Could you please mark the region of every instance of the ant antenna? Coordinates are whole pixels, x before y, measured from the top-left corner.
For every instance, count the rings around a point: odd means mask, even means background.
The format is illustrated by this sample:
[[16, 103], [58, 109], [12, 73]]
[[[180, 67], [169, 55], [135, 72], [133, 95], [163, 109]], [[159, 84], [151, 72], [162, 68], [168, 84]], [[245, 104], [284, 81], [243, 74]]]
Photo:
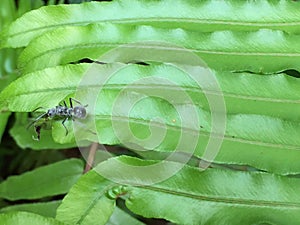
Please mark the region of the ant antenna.
[[36, 122], [48, 114], [46, 113], [48, 112], [44, 113], [39, 116], [32, 122], [28, 125], [26, 129], [28, 129]]
[[46, 109], [43, 107], [38, 107], [31, 112], [35, 112], [40, 109]]

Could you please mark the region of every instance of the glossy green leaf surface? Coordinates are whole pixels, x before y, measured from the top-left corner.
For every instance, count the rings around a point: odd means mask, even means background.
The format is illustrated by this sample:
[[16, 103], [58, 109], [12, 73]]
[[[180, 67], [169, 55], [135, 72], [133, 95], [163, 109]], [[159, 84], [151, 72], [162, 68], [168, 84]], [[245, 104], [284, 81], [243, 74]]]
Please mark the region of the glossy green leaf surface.
[[36, 199], [44, 197], [57, 195], [67, 193], [70, 188], [78, 179], [81, 175], [83, 171], [83, 162], [78, 159], [70, 159], [48, 165], [40, 167], [36, 169], [17, 176], [11, 176], [1, 183], [0, 184], [0, 197], [10, 200], [29, 199]]
[[[96, 60], [107, 51], [114, 49], [127, 44], [126, 48], [129, 55], [134, 54], [132, 60], [143, 61], [143, 54], [162, 54], [164, 55], [155, 57], [163, 62], [168, 62], [168, 58], [162, 57], [165, 55], [176, 54], [175, 62], [180, 64], [193, 64], [193, 61], [185, 60], [185, 55], [189, 56], [193, 54], [201, 59], [211, 68], [219, 70], [242, 71], [249, 71], [261, 73], [269, 73], [281, 71], [288, 69], [299, 69], [300, 47], [298, 40], [300, 36], [296, 35], [289, 35], [281, 31], [275, 30], [261, 30], [254, 32], [246, 32], [218, 31], [210, 33], [205, 33], [179, 29], [165, 29], [148, 26], [129, 26], [110, 24], [93, 24], [88, 26], [76, 27], [69, 27], [58, 29], [43, 35], [32, 41], [20, 56], [19, 66], [25, 73], [49, 67], [76, 61], [85, 58]], [[127, 63], [120, 59], [112, 59]]]
[[84, 224], [88, 225], [93, 224], [106, 224], [113, 212], [115, 207], [115, 199], [107, 196], [106, 191], [112, 188], [111, 183], [98, 175], [94, 170], [86, 175], [82, 176], [78, 182], [73, 186], [67, 195], [63, 200], [62, 204], [58, 207], [57, 214], [56, 219], [57, 219], [67, 224]]
[[[285, 224], [287, 220], [291, 224], [300, 223], [296, 213], [299, 209], [299, 196], [295, 190], [298, 185], [299, 179], [286, 179], [267, 174], [249, 173], [215, 170], [209, 170], [202, 172], [194, 168], [184, 167], [181, 171], [169, 179], [159, 184], [142, 188], [133, 188], [130, 196], [126, 203], [129, 209], [138, 214], [148, 217], [162, 217], [180, 224], [259, 224], [267, 221], [272, 224]], [[148, 164], [134, 161], [131, 163], [124, 160], [127, 164], [143, 166]], [[125, 175], [127, 183], [130, 178]], [[152, 194], [148, 195], [150, 189]], [[121, 179], [124, 174], [119, 176]], [[174, 198], [170, 199], [173, 194]], [[168, 203], [167, 207], [164, 203]]]
[[[142, 225], [144, 224], [119, 208], [115, 206], [115, 199], [106, 192], [108, 191], [112, 193], [115, 191], [118, 191], [118, 185], [111, 186], [111, 183], [100, 177], [95, 171], [91, 171], [86, 175], [81, 178], [72, 188], [69, 193], [64, 199], [62, 205], [58, 208], [57, 213], [57, 219], [68, 224], [95, 224], [118, 225], [128, 224], [133, 225]], [[76, 202], [76, 204], [72, 203]], [[113, 189], [114, 191], [110, 190]]]
[[31, 203], [19, 204], [11, 206], [6, 206], [8, 207], [1, 208], [0, 212], [6, 212], [19, 211], [35, 213], [36, 214], [47, 217], [52, 217], [54, 218], [56, 214], [56, 211], [61, 202], [60, 200], [56, 201], [46, 202], [35, 203]]
[[9, 225], [31, 225], [35, 224], [52, 225], [63, 225], [65, 224], [51, 218], [42, 217], [42, 216], [36, 214], [25, 212], [12, 212], [10, 213], [4, 213], [0, 214], [0, 220], [2, 224]]
[[299, 32], [299, 17], [300, 5], [298, 2], [286, 1], [277, 1], [271, 0], [267, 1], [247, 2], [230, 0], [232, 1], [221, 2], [217, 0], [193, 1], [185, 1], [183, 0], [177, 1], [175, 5], [172, 0], [156, 1], [150, 1], [126, 0], [124, 1], [118, 1], [97, 3], [95, 2], [77, 5], [48, 6], [29, 13], [19, 19], [3, 32], [1, 38], [1, 47], [18, 47], [27, 45], [33, 38], [48, 30], [56, 29], [58, 27], [71, 25], [74, 26], [96, 23], [110, 22], [127, 24], [148, 25], [152, 25], [169, 28], [174, 27], [186, 28], [199, 31], [226, 30], [256, 30], [264, 28], [275, 29], [279, 29], [290, 32]]
[[[84, 65], [82, 66], [74, 66], [58, 67], [55, 69], [47, 69], [25, 77], [22, 77], [15, 82], [11, 83], [1, 94], [0, 100], [1, 108], [6, 107], [9, 102], [13, 101], [16, 108], [10, 107], [9, 106], [9, 110], [17, 112], [28, 112], [32, 111], [38, 107], [49, 108], [56, 106], [61, 101], [69, 95], [73, 93], [80, 82], [80, 78], [82, 77], [84, 73], [89, 67], [89, 65]], [[16, 97], [18, 92], [21, 98]], [[13, 100], [13, 94], [14, 96], [16, 101]], [[22, 84], [22, 82], [26, 82]]]
[[[88, 119], [78, 121], [88, 128], [78, 128], [83, 134], [79, 136], [84, 139], [93, 135], [89, 130], [90, 123], [96, 124], [100, 144], [125, 144], [124, 140], [150, 150], [165, 151], [174, 151], [182, 134], [194, 137], [197, 144], [194, 151], [189, 138], [182, 140], [182, 151], [188, 151], [199, 157], [202, 157], [209, 139], [211, 128], [211, 116], [204, 94], [191, 78], [182, 71], [169, 65], [154, 65], [148, 66], [130, 65], [116, 72], [104, 82], [97, 84], [96, 80], [118, 69], [121, 64], [94, 65], [95, 78], [80, 84], [91, 65], [85, 64], [79, 64], [46, 69], [22, 77], [10, 85], [0, 96], [1, 107], [7, 107], [12, 111], [30, 111], [40, 106], [51, 109], [67, 96], [76, 93], [81, 96], [79, 100], [86, 104], [92, 103], [87, 107]], [[298, 79], [279, 74], [266, 76], [244, 73], [239, 74], [224, 72], [220, 73], [216, 72], [215, 75], [223, 92], [227, 111], [226, 130], [222, 145], [215, 162], [245, 165], [281, 174], [300, 173], [300, 164], [298, 163], [300, 142], [298, 136], [299, 130]], [[162, 118], [154, 124], [155, 132], [167, 131], [166, 136], [156, 145], [152, 145], [152, 139], [144, 141], [150, 134], [148, 125], [155, 118]], [[74, 143], [74, 139], [65, 138], [65, 130], [58, 120], [53, 129], [54, 139], [61, 143]], [[195, 118], [182, 114], [186, 109], [195, 110], [201, 128], [195, 126]], [[196, 108], [190, 108], [182, 94], [187, 94], [194, 102]], [[153, 78], [161, 78], [172, 81], [175, 85], [169, 85]], [[162, 96], [162, 98], [169, 96], [167, 101], [152, 97], [153, 94]], [[129, 114], [124, 110], [129, 105], [133, 106]], [[136, 103], [137, 98], [150, 96]], [[209, 82], [202, 85], [210, 90]], [[130, 130], [123, 126], [130, 122]], [[123, 134], [123, 139], [118, 138], [117, 134]], [[181, 123], [186, 118], [185, 126]], [[27, 88], [32, 86], [37, 87], [36, 89]], [[142, 79], [147, 78], [152, 78], [147, 81]], [[93, 100], [96, 105], [93, 109]], [[76, 127], [77, 121], [72, 124]]]
[[[172, 97], [172, 103], [177, 104], [183, 104], [187, 100], [182, 97], [178, 98], [180, 94], [187, 93], [198, 107], [209, 110], [209, 106], [205, 96], [213, 96], [219, 94], [209, 82], [204, 80], [197, 81], [194, 76], [178, 66], [166, 65], [153, 65], [147, 66], [116, 64], [103, 65], [89, 64], [68, 65], [52, 68], [48, 68], [44, 70], [31, 73], [15, 81], [0, 94], [0, 106], [3, 110], [7, 108], [12, 111], [23, 112], [29, 112], [39, 107], [50, 108], [56, 106], [62, 100], [70, 95], [88, 90], [105, 91], [110, 95], [124, 89], [130, 91], [149, 95], [161, 92], [160, 89], [168, 91]], [[288, 76], [283, 73], [264, 76], [258, 74], [221, 72], [212, 70], [210, 75], [218, 84], [224, 98], [227, 112], [231, 114], [256, 114], [284, 118], [288, 120], [298, 121], [300, 113], [299, 98], [300, 81], [296, 78]], [[95, 79], [90, 81], [85, 82], [86, 75], [90, 69], [95, 69]], [[103, 81], [98, 77], [107, 77], [107, 80]], [[165, 84], [158, 83], [166, 79]], [[113, 98], [114, 96], [107, 96], [107, 98]], [[166, 82], [173, 82], [172, 85]], [[99, 79], [99, 83], [94, 83]]]
[[[193, 224], [197, 225], [208, 224], [229, 224], [233, 225], [248, 224], [261, 224], [265, 223], [276, 224], [296, 224], [300, 222], [299, 212], [300, 204], [300, 196], [297, 188], [300, 184], [300, 179], [283, 177], [264, 173], [236, 172], [229, 170], [208, 169], [203, 172], [194, 167], [184, 166], [177, 163], [164, 162], [165, 170], [183, 167], [179, 172], [161, 182], [150, 185], [146, 185], [151, 179], [162, 175], [165, 171], [158, 171], [148, 170], [149, 174], [141, 172], [146, 167], [153, 165], [158, 161], [147, 161], [123, 156], [119, 158], [113, 158], [98, 165], [94, 170], [83, 176], [71, 190], [59, 208], [57, 218], [64, 222], [74, 224], [75, 220], [64, 219], [74, 215], [73, 211], [81, 212], [90, 209], [96, 199], [108, 198], [109, 196], [114, 198], [126, 193], [126, 206], [135, 213], [150, 218], [163, 218], [178, 224]], [[105, 179], [95, 171], [109, 175], [110, 179], [123, 183], [138, 183], [139, 186], [116, 187], [113, 182]], [[99, 217], [106, 218], [106, 208], [103, 203], [96, 206]], [[134, 166], [135, 170], [118, 170], [116, 162], [122, 162], [122, 165]], [[92, 189], [94, 198], [85, 196], [89, 195]], [[75, 199], [81, 204], [73, 204]], [[85, 204], [80, 203], [86, 200]], [[115, 170], [111, 170], [114, 166]]]

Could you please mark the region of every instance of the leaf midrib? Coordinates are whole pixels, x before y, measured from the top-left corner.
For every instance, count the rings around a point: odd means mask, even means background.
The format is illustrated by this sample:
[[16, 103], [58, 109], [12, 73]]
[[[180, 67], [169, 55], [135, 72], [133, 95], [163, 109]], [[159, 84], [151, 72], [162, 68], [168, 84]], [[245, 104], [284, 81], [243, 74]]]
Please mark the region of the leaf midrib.
[[103, 197], [105, 197], [105, 193], [116, 185], [112, 184], [109, 184], [111, 185], [107, 185], [104, 189], [102, 189], [103, 187], [99, 185], [97, 193], [96, 198], [93, 198], [91, 202], [83, 213], [80, 217], [76, 222], [75, 224], [81, 224], [82, 221], [89, 215], [89, 211], [91, 211], [95, 206], [99, 200], [100, 199]]
[[[32, 89], [27, 89], [31, 91], [14, 94], [14, 96], [24, 96], [28, 95], [41, 93], [46, 92], [51, 92], [64, 91], [68, 90], [73, 91], [88, 88], [102, 88], [102, 90], [119, 90], [121, 86], [122, 87], [126, 87], [126, 90], [134, 89], [138, 89], [153, 88], [153, 84], [149, 85], [143, 84], [130, 84], [130, 86], [127, 85], [129, 84], [105, 84], [105, 88], [103, 85], [91, 84], [93, 85], [81, 85], [79, 88], [74, 86], [54, 88], [38, 90]], [[292, 104], [300, 104], [300, 100], [283, 99], [277, 98], [273, 98], [249, 95], [240, 95], [228, 92], [222, 91], [222, 94], [220, 94], [220, 91], [215, 91], [203, 89], [200, 89], [196, 87], [182, 86], [179, 87], [185, 91], [190, 91], [196, 93], [211, 94], [218, 95], [226, 97], [230, 97], [239, 99], [243, 99], [257, 101], [272, 102]], [[170, 85], [163, 85], [155, 84], [155, 88], [161, 88], [164, 90], [173, 90], [178, 88]]]
[[[272, 143], [268, 142], [249, 140], [243, 138], [237, 137], [232, 138], [232, 135], [224, 135], [224, 137], [219, 134], [211, 132], [204, 131], [199, 128], [200, 132], [197, 130], [190, 128], [183, 127], [179, 127], [175, 125], [167, 124], [163, 124], [156, 121], [151, 121], [151, 126], [156, 125], [157, 127], [164, 128], [166, 125], [170, 130], [174, 130], [176, 131], [181, 130], [185, 130], [192, 134], [196, 134], [196, 135], [209, 137], [211, 136], [215, 138], [222, 138], [222, 139], [231, 141], [236, 142], [249, 144], [254, 145], [269, 147], [275, 148], [279, 148], [291, 150], [300, 150], [300, 146], [295, 145], [279, 144]], [[120, 121], [125, 121], [125, 122], [129, 120], [132, 121], [145, 125], [149, 125], [148, 120], [147, 120], [136, 118], [122, 116], [102, 115], [97, 115], [95, 116], [99, 118], [99, 117], [105, 119], [103, 120], [108, 120], [112, 118], [116, 118]]]
[[[258, 207], [273, 207], [295, 209], [300, 209], [300, 203], [294, 202], [284, 202], [276, 201], [258, 200], [239, 198], [228, 198], [224, 197], [208, 196], [191, 193], [189, 193], [182, 191], [177, 191], [164, 188], [160, 187], [148, 186], [136, 186], [138, 187], [130, 186], [134, 189], [142, 189], [149, 190], [153, 192], [165, 193], [174, 196], [179, 196], [192, 199], [193, 200], [205, 201], [212, 202], [228, 204], [235, 205], [245, 205], [251, 207], [255, 206]], [[90, 204], [86, 208], [80, 217], [76, 222], [76, 224], [80, 224], [89, 214], [89, 213], [95, 206], [101, 198], [105, 197], [105, 193], [113, 187], [115, 186], [115, 184], [105, 185], [105, 189], [103, 186], [99, 185], [96, 197], [91, 200]], [[129, 193], [133, 191], [132, 189]]]
[[147, 189], [153, 191], [160, 192], [168, 194], [177, 196], [181, 196], [194, 199], [206, 201], [223, 203], [228, 204], [235, 204], [244, 205], [255, 206], [259, 205], [260, 206], [271, 207], [275, 207], [296, 208], [300, 208], [300, 203], [287, 202], [271, 201], [260, 200], [246, 199], [231, 198], [217, 197], [208, 196], [193, 194], [192, 193], [180, 192], [163, 188], [150, 186], [143, 186], [144, 189]]
[[[213, 54], [216, 55], [226, 55], [247, 56], [264, 56], [283, 57], [281, 56], [290, 57], [300, 57], [300, 53], [292, 53], [288, 52], [284, 53], [280, 52], [236, 52], [232, 51], [230, 52], [214, 50], [203, 50], [195, 49], [184, 47], [184, 51], [189, 51], [195, 53]], [[40, 57], [42, 57], [52, 52], [58, 52], [62, 51], [64, 52], [69, 50], [80, 49], [86, 49], [92, 47], [109, 47], [114, 48], [112, 47], [123, 45], [123, 47], [125, 47], [129, 48], [129, 46], [124, 45], [129, 43], [121, 43], [117, 42], [119, 43], [102, 43], [84, 44], [55, 48], [45, 51], [42, 52], [42, 54], [38, 54], [25, 61], [21, 63], [26, 65], [28, 61], [33, 61]], [[183, 51], [183, 49], [181, 48], [173, 48], [169, 47], [155, 46], [157, 50], [158, 49], [168, 51], [168, 50], [179, 51]], [[140, 48], [146, 48], [148, 47], [141, 46], [137, 46]]]
[[[251, 207], [255, 206], [260, 207], [273, 207], [295, 209], [300, 209], [300, 203], [294, 202], [288, 202], [265, 200], [257, 200], [241, 198], [231, 198], [212, 196], [207, 196], [198, 194], [183, 192], [185, 191], [177, 191], [155, 186], [130, 186], [134, 189], [142, 189], [149, 190], [155, 192], [167, 194], [174, 196], [179, 196], [195, 200], [212, 202], [221, 203], [235, 205], [245, 205]], [[88, 214], [88, 213], [97, 203], [102, 197], [105, 197], [105, 192], [115, 186], [114, 184], [106, 185], [106, 188], [100, 187], [98, 189], [98, 194], [96, 198], [94, 198], [76, 223], [76, 224], [80, 224]], [[134, 191], [132, 189], [129, 193]]]
[[[49, 28], [52, 28], [66, 26], [78, 26], [86, 24], [97, 23], [97, 24], [110, 22], [126, 24], [127, 23], [131, 23], [154, 22], [169, 22], [171, 23], [175, 22], [192, 23], [198, 24], [196, 23], [209, 24], [216, 24], [242, 26], [254, 26], [265, 27], [280, 26], [284, 27], [293, 26], [300, 26], [300, 21], [282, 22], [265, 23], [261, 22], [254, 22], [256, 21], [248, 22], [232, 21], [226, 20], [204, 19], [181, 18], [163, 17], [165, 18], [155, 17], [151, 18], [141, 18], [143, 19], [129, 18], [114, 19], [104, 20], [90, 20], [79, 22], [73, 22], [56, 24], [47, 26], [41, 27], [25, 30], [27, 33], [33, 32], [39, 30], [45, 30]], [[16, 36], [24, 34], [24, 30], [22, 31], [18, 32], [5, 36], [9, 38]]]

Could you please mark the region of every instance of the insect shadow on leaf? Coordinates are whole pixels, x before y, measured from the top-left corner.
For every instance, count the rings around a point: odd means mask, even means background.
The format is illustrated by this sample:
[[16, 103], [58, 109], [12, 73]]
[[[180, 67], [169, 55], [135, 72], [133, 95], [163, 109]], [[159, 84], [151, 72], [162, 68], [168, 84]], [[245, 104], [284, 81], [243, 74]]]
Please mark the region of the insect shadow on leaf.
[[[34, 126], [37, 137], [33, 137], [33, 139], [39, 141], [40, 139], [40, 135], [41, 129], [45, 127], [46, 125], [47, 120], [52, 119], [62, 119], [62, 124], [64, 127], [66, 131], [66, 136], [69, 133], [67, 128], [64, 123], [69, 119], [71, 119], [75, 122], [75, 119], [82, 119], [86, 118], [87, 114], [86, 107], [89, 105], [84, 105], [79, 101], [73, 98], [69, 98], [69, 108], [67, 105], [65, 99], [62, 103], [64, 104], [59, 104], [58, 106], [49, 109], [44, 113], [35, 118], [33, 122], [30, 123], [27, 127], [28, 130], [31, 126]], [[78, 105], [73, 107], [73, 102], [75, 102], [80, 105]], [[38, 110], [42, 108], [43, 107], [38, 107], [38, 108], [33, 111], [33, 112]], [[42, 119], [46, 119], [44, 120], [42, 122]]]

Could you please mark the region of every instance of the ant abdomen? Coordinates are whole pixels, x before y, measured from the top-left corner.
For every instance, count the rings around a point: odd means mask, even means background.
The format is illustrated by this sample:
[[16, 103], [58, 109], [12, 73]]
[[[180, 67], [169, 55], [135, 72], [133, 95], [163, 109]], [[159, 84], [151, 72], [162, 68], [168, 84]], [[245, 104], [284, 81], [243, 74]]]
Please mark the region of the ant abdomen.
[[76, 106], [75, 108], [74, 106], [73, 113], [74, 117], [83, 119], [85, 118], [87, 113], [86, 114], [86, 110], [85, 107], [80, 106]]

